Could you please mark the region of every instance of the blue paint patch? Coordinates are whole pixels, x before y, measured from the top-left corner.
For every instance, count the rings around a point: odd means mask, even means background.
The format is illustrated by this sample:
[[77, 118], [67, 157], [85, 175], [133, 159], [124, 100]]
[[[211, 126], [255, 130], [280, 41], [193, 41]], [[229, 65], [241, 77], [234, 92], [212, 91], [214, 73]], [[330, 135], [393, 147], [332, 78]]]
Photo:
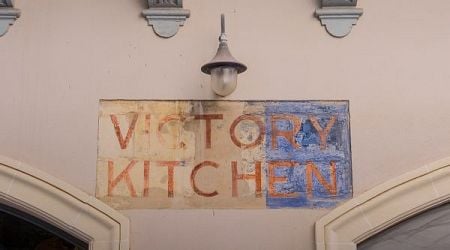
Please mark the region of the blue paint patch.
[[[334, 102], [308, 101], [304, 102], [264, 102], [265, 114], [266, 133], [265, 148], [267, 185], [266, 196], [266, 206], [270, 208], [300, 207], [309, 208], [327, 208], [336, 206], [339, 202], [352, 197], [352, 180], [349, 117], [349, 110], [348, 101]], [[299, 148], [291, 143], [289, 139], [278, 135], [274, 141], [276, 145], [272, 145], [273, 130], [284, 131], [292, 131], [294, 127], [293, 121], [288, 118], [293, 115], [301, 121], [301, 128], [294, 136], [295, 143], [302, 146]], [[336, 119], [326, 138], [326, 148], [320, 148], [320, 136], [310, 117], [315, 118], [323, 130], [334, 116]], [[279, 166], [274, 169], [272, 177], [286, 178], [285, 181], [278, 180], [273, 182], [274, 190], [270, 189], [270, 178], [268, 169], [271, 162], [275, 164], [284, 161], [295, 161], [298, 165], [294, 167]], [[275, 123], [276, 129], [272, 128], [272, 120], [274, 115], [279, 116], [287, 115], [285, 120], [278, 119]], [[313, 162], [315, 171], [308, 174], [306, 170], [308, 162]], [[295, 197], [279, 197], [273, 194], [296, 194]], [[331, 161], [335, 164], [335, 173], [333, 176], [330, 166]], [[333, 185], [333, 177], [336, 179], [336, 186]]]

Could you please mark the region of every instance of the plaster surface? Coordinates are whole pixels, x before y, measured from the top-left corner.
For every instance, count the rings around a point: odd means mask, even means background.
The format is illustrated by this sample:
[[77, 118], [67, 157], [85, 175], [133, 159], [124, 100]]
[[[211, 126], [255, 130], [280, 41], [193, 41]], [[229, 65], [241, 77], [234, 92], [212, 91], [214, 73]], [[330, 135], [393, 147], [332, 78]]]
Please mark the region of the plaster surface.
[[[184, 8], [191, 10], [191, 17], [172, 39], [161, 39], [149, 28], [141, 13], [147, 2], [138, 0], [97, 1], [43, 0], [30, 1], [16, 0], [16, 7], [23, 12], [7, 35], [0, 38], [1, 87], [0, 96], [0, 153], [34, 166], [93, 195], [96, 191], [97, 121], [99, 99], [216, 99], [209, 86], [209, 76], [200, 73], [200, 67], [216, 53], [219, 30], [220, 13], [227, 14], [227, 30], [233, 54], [250, 67], [248, 71], [240, 75], [237, 90], [226, 99], [335, 100], [350, 100], [353, 167], [353, 184], [355, 196], [385, 181], [448, 155], [450, 151], [450, 111], [448, 58], [450, 58], [449, 1], [397, 0], [360, 1], [357, 5], [366, 11], [345, 39], [334, 39], [328, 35], [313, 14], [318, 5], [317, 1], [285, 0], [281, 5], [279, 1], [197, 0], [184, 2]], [[314, 210], [300, 209], [270, 211], [242, 210], [131, 210], [123, 211], [131, 220], [131, 249], [211, 249], [314, 249], [313, 223], [330, 210], [324, 209]]]

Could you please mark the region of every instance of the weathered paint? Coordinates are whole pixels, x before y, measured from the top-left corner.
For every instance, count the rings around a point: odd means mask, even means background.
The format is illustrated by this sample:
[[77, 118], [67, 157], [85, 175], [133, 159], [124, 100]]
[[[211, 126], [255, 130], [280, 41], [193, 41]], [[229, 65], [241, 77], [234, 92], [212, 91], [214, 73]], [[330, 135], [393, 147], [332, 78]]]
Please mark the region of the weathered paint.
[[97, 197], [118, 209], [141, 208], [272, 208], [301, 207], [306, 208], [331, 207], [352, 196], [352, 182], [348, 102], [343, 101], [112, 101], [100, 101], [97, 176]]

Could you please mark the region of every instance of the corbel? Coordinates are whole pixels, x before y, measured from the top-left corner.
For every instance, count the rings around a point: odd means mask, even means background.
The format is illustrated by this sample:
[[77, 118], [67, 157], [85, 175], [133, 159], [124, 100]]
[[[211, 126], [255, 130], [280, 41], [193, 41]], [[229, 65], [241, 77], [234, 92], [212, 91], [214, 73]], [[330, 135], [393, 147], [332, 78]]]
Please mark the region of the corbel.
[[322, 8], [316, 9], [315, 14], [321, 22], [322, 26], [324, 26], [329, 34], [335, 37], [340, 38], [347, 36], [351, 31], [354, 24], [355, 26], [359, 18], [363, 13], [363, 9], [359, 8], [356, 8], [357, 0], [321, 0]]
[[10, 25], [12, 25], [15, 21], [20, 15], [20, 10], [14, 8], [14, 0], [0, 0], [0, 37], [7, 33], [8, 30]]
[[147, 19], [149, 26], [153, 26], [154, 32], [159, 36], [165, 38], [169, 38], [175, 35], [178, 31], [179, 27], [184, 25], [185, 20], [190, 16], [190, 11], [183, 8], [182, 0], [148, 0], [149, 8], [142, 11], [142, 15]]

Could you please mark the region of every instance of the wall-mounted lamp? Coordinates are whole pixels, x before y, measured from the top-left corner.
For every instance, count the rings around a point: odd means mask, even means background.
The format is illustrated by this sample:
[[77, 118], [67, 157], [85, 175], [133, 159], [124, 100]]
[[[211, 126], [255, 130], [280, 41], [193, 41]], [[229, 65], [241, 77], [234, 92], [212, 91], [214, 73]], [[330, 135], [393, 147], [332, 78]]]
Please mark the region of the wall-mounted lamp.
[[0, 36], [3, 36], [8, 30], [10, 26], [14, 23], [16, 19], [20, 17], [20, 12], [19, 10], [14, 8], [14, 1], [12, 0], [0, 0]]
[[219, 47], [217, 52], [214, 58], [208, 63], [202, 66], [201, 70], [203, 73], [211, 75], [211, 86], [213, 90], [217, 95], [222, 96], [226, 96], [232, 93], [235, 89], [237, 85], [237, 75], [247, 70], [247, 66], [241, 63], [234, 58], [231, 54], [228, 47], [227, 40], [225, 32], [225, 18], [223, 13], [221, 16], [221, 34], [219, 38]]

